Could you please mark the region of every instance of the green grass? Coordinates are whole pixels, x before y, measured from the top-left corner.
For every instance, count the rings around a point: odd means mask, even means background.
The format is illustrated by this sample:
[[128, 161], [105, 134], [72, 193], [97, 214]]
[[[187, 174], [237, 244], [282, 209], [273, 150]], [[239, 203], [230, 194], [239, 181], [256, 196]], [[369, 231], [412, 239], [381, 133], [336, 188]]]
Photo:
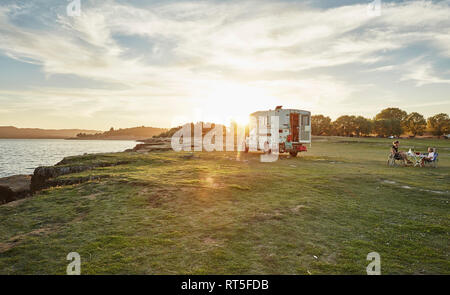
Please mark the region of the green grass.
[[196, 153], [197, 157], [189, 159], [175, 152], [141, 154], [129, 153], [74, 157], [65, 165], [125, 161], [129, 164], [101, 168], [61, 177], [73, 178], [91, 175], [108, 175], [108, 178], [71, 186], [56, 187], [43, 191], [31, 198], [0, 206], [0, 274], [65, 274], [67, 253], [75, 251], [81, 254], [81, 274], [365, 274], [367, 253], [375, 251], [381, 254], [381, 270], [383, 274], [450, 274], [449, 251], [450, 143], [444, 140], [401, 140], [401, 148], [425, 151], [427, 146], [438, 147], [440, 163], [438, 168], [385, 167], [390, 140], [318, 137], [308, 151], [297, 158], [283, 158], [273, 163], [260, 163], [258, 154], [214, 153]]

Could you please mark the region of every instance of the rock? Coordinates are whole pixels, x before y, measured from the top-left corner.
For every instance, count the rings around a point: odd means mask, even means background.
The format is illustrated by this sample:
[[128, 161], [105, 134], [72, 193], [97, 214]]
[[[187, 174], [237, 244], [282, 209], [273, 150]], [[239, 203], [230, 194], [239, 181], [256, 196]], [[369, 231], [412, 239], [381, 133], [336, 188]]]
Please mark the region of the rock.
[[171, 146], [168, 144], [161, 144], [149, 143], [145, 143], [143, 144], [139, 144], [134, 147], [136, 148], [133, 148], [133, 151], [139, 152], [143, 152], [162, 151], [167, 151], [171, 150]]
[[27, 197], [30, 193], [30, 189], [31, 177], [30, 175], [16, 175], [11, 177], [0, 178], [0, 204], [1, 204]]
[[0, 204], [2, 204], [14, 201], [15, 199], [15, 195], [14, 193], [9, 187], [5, 186], [0, 186]]
[[149, 143], [169, 143], [171, 142], [171, 138], [149, 138], [151, 139], [141, 140], [138, 142]]
[[77, 173], [94, 168], [90, 166], [70, 166], [64, 167], [52, 166], [50, 167], [40, 167], [36, 168], [32, 177], [31, 180], [30, 188], [32, 192], [49, 187], [46, 180], [53, 178], [63, 175], [73, 173]]
[[137, 152], [143, 152], [143, 153], [147, 152], [162, 151], [168, 151], [172, 149], [171, 146], [171, 139], [169, 138], [150, 138], [152, 139], [143, 140], [141, 144], [137, 144], [132, 150], [132, 151]]
[[[55, 181], [48, 181], [51, 179], [63, 175], [82, 172], [87, 170], [91, 170], [95, 168], [102, 167], [107, 167], [125, 164], [130, 163], [127, 161], [121, 161], [114, 163], [100, 163], [88, 166], [58, 166], [59, 162], [56, 166], [40, 167], [36, 168], [32, 177], [31, 178], [30, 190], [33, 193], [39, 190], [54, 186], [55, 186]], [[63, 184], [58, 184], [56, 181], [56, 185], [61, 185]], [[64, 161], [63, 159], [60, 163]]]

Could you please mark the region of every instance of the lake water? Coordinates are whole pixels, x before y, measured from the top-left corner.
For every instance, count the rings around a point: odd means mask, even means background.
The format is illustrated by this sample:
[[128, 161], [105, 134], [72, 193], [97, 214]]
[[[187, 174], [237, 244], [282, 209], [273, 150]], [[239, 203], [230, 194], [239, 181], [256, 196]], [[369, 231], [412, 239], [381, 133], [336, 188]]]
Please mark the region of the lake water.
[[33, 174], [35, 168], [39, 166], [49, 166], [57, 163], [67, 156], [82, 155], [86, 153], [120, 152], [133, 147], [138, 143], [134, 141], [100, 140], [75, 140], [53, 139], [0, 139], [0, 178], [13, 175], [22, 174]]

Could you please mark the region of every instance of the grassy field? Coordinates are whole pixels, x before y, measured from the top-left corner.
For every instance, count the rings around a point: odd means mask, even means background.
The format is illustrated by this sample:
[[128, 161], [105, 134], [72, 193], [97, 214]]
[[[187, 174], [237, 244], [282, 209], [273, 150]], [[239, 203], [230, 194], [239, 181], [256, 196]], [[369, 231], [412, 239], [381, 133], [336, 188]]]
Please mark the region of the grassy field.
[[33, 197], [0, 206], [0, 274], [65, 274], [67, 253], [75, 251], [81, 254], [81, 274], [365, 274], [367, 253], [375, 251], [381, 254], [381, 274], [450, 274], [449, 246], [450, 142], [445, 140], [401, 140], [401, 150], [411, 147], [424, 152], [427, 146], [437, 146], [440, 160], [438, 168], [385, 167], [391, 140], [320, 137], [315, 139], [309, 151], [294, 158], [283, 157], [275, 163], [260, 163], [258, 154], [214, 153], [197, 153], [191, 158], [188, 153], [165, 152], [144, 154], [126, 153], [74, 157], [73, 163], [128, 160], [129, 164], [103, 168], [65, 176], [71, 178], [93, 175], [109, 176], [103, 179], [75, 185], [52, 188], [41, 192]]

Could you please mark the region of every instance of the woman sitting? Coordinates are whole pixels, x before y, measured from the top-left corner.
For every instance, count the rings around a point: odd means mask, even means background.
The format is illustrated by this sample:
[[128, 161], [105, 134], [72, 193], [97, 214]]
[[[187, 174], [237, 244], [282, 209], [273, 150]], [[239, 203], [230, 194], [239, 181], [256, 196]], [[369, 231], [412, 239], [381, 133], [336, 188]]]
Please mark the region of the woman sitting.
[[434, 148], [429, 147], [428, 150], [428, 154], [424, 154], [423, 158], [422, 156], [421, 166], [423, 167], [426, 161], [427, 162], [432, 162], [434, 158], [435, 152], [434, 153]]

